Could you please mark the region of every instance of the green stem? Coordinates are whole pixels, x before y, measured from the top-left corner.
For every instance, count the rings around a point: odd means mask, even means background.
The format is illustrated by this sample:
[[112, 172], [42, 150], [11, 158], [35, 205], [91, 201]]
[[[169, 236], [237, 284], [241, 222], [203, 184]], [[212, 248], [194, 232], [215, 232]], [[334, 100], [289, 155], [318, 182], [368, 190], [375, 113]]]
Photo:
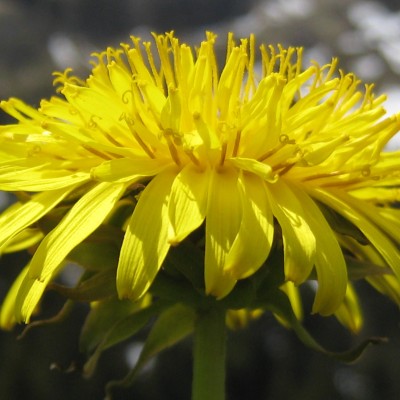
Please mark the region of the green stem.
[[193, 373], [192, 396], [192, 400], [225, 400], [225, 372], [226, 338], [225, 311], [214, 308], [203, 312], [199, 312], [195, 327], [194, 340], [194, 350], [193, 354], [194, 358]]

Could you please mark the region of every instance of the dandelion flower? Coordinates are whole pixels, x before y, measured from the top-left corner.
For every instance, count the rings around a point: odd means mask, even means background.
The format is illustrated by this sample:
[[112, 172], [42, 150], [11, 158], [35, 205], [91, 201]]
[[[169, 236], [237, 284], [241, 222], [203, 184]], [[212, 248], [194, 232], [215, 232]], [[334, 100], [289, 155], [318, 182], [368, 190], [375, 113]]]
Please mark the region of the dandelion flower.
[[[68, 210], [64, 217], [41, 241], [21, 279], [15, 302], [17, 320], [29, 320], [47, 285], [59, 272], [67, 255], [105, 221], [120, 200], [140, 184], [143, 189], [126, 227], [118, 264], [116, 283], [120, 298], [139, 299], [149, 290], [171, 246], [176, 246], [201, 226], [205, 227], [205, 260], [204, 271], [205, 293], [220, 299], [229, 294], [237, 282], [254, 274], [267, 261], [275, 236], [283, 239], [285, 280], [298, 286], [312, 277], [318, 282], [313, 311], [326, 315], [335, 313], [344, 301], [349, 278], [345, 255], [352, 250], [356, 257], [366, 257], [369, 251], [391, 270], [396, 281], [400, 278], [399, 221], [392, 213], [389, 205], [398, 199], [399, 153], [382, 153], [385, 143], [399, 130], [399, 114], [385, 119], [384, 96], [374, 97], [371, 86], [360, 87], [360, 81], [352, 74], [346, 74], [337, 68], [337, 60], [323, 66], [313, 63], [305, 69], [302, 65], [302, 48], [260, 46], [260, 63], [253, 36], [236, 44], [231, 34], [228, 39], [225, 65], [218, 70], [215, 50], [216, 36], [210, 32], [195, 51], [171, 34], [155, 36], [150, 44], [132, 36], [132, 43], [97, 54], [90, 77], [85, 81], [71, 75], [69, 70], [54, 79], [61, 95], [43, 102], [37, 110], [16, 99], [1, 102], [1, 108], [19, 122], [0, 127], [1, 155], [0, 190], [30, 193], [30, 198], [12, 206], [0, 216], [0, 248], [6, 250], [16, 238], [56, 207], [65, 206]], [[369, 249], [361, 254], [360, 244], [334, 227], [325, 210], [335, 213], [363, 235]]]

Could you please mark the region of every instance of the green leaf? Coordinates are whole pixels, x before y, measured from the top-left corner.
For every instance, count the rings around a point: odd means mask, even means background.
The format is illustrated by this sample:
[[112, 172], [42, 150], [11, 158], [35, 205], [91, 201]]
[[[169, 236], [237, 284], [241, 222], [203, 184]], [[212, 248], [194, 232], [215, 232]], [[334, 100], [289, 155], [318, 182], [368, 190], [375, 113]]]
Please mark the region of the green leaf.
[[112, 296], [116, 296], [115, 275], [115, 271], [111, 270], [106, 270], [91, 275], [90, 277], [81, 280], [76, 287], [70, 288], [58, 284], [52, 283], [49, 284], [48, 288], [55, 291], [68, 298], [75, 301], [88, 302], [98, 301]]
[[194, 310], [181, 304], [176, 304], [162, 313], [155, 323], [147, 339], [144, 347], [138, 361], [138, 368], [144, 365], [149, 359], [165, 349], [175, 344], [183, 339], [193, 331], [196, 314]]
[[[146, 325], [152, 317], [160, 313], [166, 304], [155, 303], [145, 308], [138, 310], [139, 303], [132, 303], [132, 307], [136, 307], [136, 311], [130, 309], [128, 304], [119, 307], [114, 302], [114, 306], [110, 303], [97, 318], [92, 318], [98, 321], [91, 321], [85, 324], [81, 341], [81, 347], [85, 349], [91, 349], [94, 345], [98, 343], [97, 347], [92, 355], [85, 364], [84, 369], [85, 376], [90, 376], [95, 369], [98, 361], [103, 351], [131, 337]], [[118, 301], [126, 303], [129, 301]], [[125, 311], [125, 314], [122, 318], [121, 316]], [[119, 313], [119, 318], [115, 315]]]
[[194, 309], [185, 306], [181, 304], [175, 304], [163, 312], [159, 317], [152, 328], [146, 341], [136, 366], [122, 380], [109, 382], [106, 389], [109, 397], [111, 389], [118, 386], [126, 387], [131, 385], [141, 369], [151, 358], [167, 348], [179, 342], [193, 332], [196, 316]]
[[92, 352], [99, 344], [117, 322], [129, 316], [138, 310], [139, 306], [137, 303], [126, 300], [121, 300], [114, 298], [109, 300], [103, 301], [96, 304], [92, 307], [85, 321], [81, 331], [80, 340], [80, 350], [86, 353]]

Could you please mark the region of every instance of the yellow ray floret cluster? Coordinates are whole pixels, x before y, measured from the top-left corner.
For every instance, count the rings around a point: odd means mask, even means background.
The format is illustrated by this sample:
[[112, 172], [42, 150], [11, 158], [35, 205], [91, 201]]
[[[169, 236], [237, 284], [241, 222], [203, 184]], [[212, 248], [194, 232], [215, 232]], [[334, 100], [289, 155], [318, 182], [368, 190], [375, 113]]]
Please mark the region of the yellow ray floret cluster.
[[[277, 226], [283, 238], [285, 278], [299, 286], [312, 274], [318, 285], [313, 311], [326, 315], [335, 312], [344, 301], [348, 280], [344, 252], [350, 252], [360, 259], [376, 258], [376, 264], [392, 269], [390, 285], [382, 279], [373, 283], [381, 290], [396, 285], [400, 277], [399, 220], [390, 204], [399, 200], [399, 154], [381, 152], [386, 143], [399, 129], [399, 114], [384, 119], [383, 96], [375, 98], [371, 86], [362, 87], [354, 75], [337, 70], [336, 60], [322, 67], [315, 63], [304, 69], [301, 62], [302, 49], [261, 46], [256, 55], [254, 36], [236, 43], [231, 35], [228, 39], [225, 65], [218, 71], [215, 50], [216, 36], [208, 32], [206, 38], [195, 51], [170, 34], [154, 36], [154, 43], [143, 42], [132, 36], [132, 43], [97, 54], [90, 77], [85, 82], [66, 73], [57, 75], [55, 81], [62, 96], [43, 101], [37, 111], [17, 99], [1, 102], [1, 108], [19, 122], [0, 127], [0, 190], [32, 193], [28, 200], [16, 203], [0, 216], [0, 249], [5, 252], [31, 237], [40, 243], [30, 263], [14, 287], [16, 320], [29, 320], [47, 285], [59, 272], [68, 253], [99, 227], [113, 211], [120, 199], [139, 184], [143, 187], [136, 206], [126, 226], [117, 272], [117, 289], [121, 298], [138, 299], [147, 292], [171, 246], [176, 246], [200, 226], [205, 225], [205, 255], [204, 276], [206, 293], [221, 299], [231, 291], [238, 280], [251, 276], [263, 265], [270, 252]], [[362, 232], [370, 244], [363, 245], [334, 231], [321, 210], [320, 204], [333, 210]], [[43, 237], [32, 228], [37, 221], [59, 205], [68, 205], [69, 210], [55, 228]]]

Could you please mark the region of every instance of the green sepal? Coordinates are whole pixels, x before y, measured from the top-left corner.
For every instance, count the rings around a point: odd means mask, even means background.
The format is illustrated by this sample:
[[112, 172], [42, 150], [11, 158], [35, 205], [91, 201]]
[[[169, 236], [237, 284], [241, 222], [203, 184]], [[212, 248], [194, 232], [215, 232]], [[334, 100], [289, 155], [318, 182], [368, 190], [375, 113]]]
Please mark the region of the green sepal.
[[233, 290], [225, 298], [218, 300], [213, 296], [206, 296], [204, 289], [204, 273], [203, 258], [200, 254], [203, 252], [189, 241], [185, 241], [171, 251], [163, 265], [163, 269], [158, 274], [150, 289], [151, 293], [161, 299], [175, 303], [182, 302], [196, 309], [206, 309], [214, 306], [214, 303], [226, 310], [231, 309], [241, 309], [251, 307], [256, 298], [259, 291], [266, 291], [278, 288], [285, 282], [283, 263], [283, 249], [282, 245], [278, 240], [274, 245], [268, 258], [262, 267], [254, 274], [248, 278], [238, 281]]
[[107, 224], [115, 227], [122, 228], [125, 223], [131, 216], [133, 212], [135, 207], [135, 203], [132, 199], [128, 198], [124, 198], [117, 203], [113, 210], [112, 214], [108, 219]]
[[[159, 308], [159, 304], [152, 304], [146, 307], [141, 301], [133, 302], [129, 300], [121, 300], [117, 298], [113, 298], [95, 304], [90, 311], [83, 325], [81, 332], [79, 345], [81, 352], [90, 353], [101, 344], [108, 347], [125, 339], [130, 336], [129, 329], [130, 324], [135, 330], [135, 322], [131, 322], [131, 319], [145, 319], [149, 314], [149, 318], [155, 314]], [[114, 332], [118, 327], [123, 327], [125, 332]]]
[[207, 302], [208, 298], [203, 292], [195, 290], [190, 282], [183, 278], [179, 279], [170, 275], [171, 273], [161, 270], [157, 275], [150, 288], [151, 293], [159, 298], [163, 301], [168, 301], [172, 303], [184, 302], [185, 304], [189, 304], [196, 308], [204, 302]]
[[350, 363], [356, 361], [370, 345], [382, 343], [386, 341], [386, 338], [376, 337], [371, 337], [366, 339], [353, 348], [343, 352], [334, 352], [326, 349], [316, 341], [300, 322], [296, 317], [293, 311], [289, 300], [285, 293], [279, 290], [275, 290], [264, 294], [262, 301], [260, 297], [258, 299], [258, 306], [267, 309], [285, 321], [287, 325], [291, 327], [298, 337], [306, 346], [327, 356], [343, 362]]
[[281, 286], [285, 280], [283, 263], [284, 265], [283, 250], [281, 243], [275, 243], [268, 258], [262, 267], [253, 275], [243, 280], [238, 281], [235, 287], [228, 296], [218, 302], [218, 304], [227, 310], [232, 309], [254, 308], [253, 304], [256, 302], [259, 293], [266, 293], [272, 290], [275, 290]]
[[39, 220], [37, 224], [40, 230], [46, 234], [53, 230], [59, 223], [62, 219], [68, 212], [71, 208], [68, 206], [60, 206], [59, 204], [59, 206], [53, 209]]
[[154, 324], [148, 336], [136, 365], [122, 380], [109, 382], [106, 387], [107, 394], [107, 398], [111, 398], [111, 390], [115, 387], [126, 387], [132, 385], [138, 373], [149, 360], [157, 354], [181, 341], [193, 332], [196, 318], [196, 314], [194, 310], [181, 304], [176, 304], [161, 313], [159, 317]]
[[343, 235], [352, 237], [362, 245], [366, 245], [370, 243], [369, 241], [359, 228], [354, 225], [354, 224], [338, 213], [326, 205], [320, 202], [317, 202], [319, 207], [327, 221], [334, 231], [338, 233]]
[[91, 273], [89, 277], [85, 278], [86, 273], [77, 286], [72, 288], [54, 283], [49, 283], [48, 289], [53, 290], [65, 297], [74, 301], [87, 302], [99, 301], [117, 295], [115, 283], [115, 270], [106, 270], [93, 274]]
[[[388, 267], [383, 266], [375, 264], [372, 262], [365, 260], [358, 259], [353, 256], [344, 253], [344, 258], [346, 263], [347, 269], [347, 273], [349, 281], [353, 281], [365, 279], [371, 277], [381, 276], [386, 275], [393, 275], [393, 271]], [[310, 274], [308, 278], [310, 280], [317, 280], [317, 276], [315, 267]]]
[[377, 265], [369, 261], [356, 259], [356, 258], [351, 256], [345, 255], [345, 259], [347, 267], [348, 274], [349, 280], [358, 280], [373, 276], [389, 275], [393, 275], [393, 271], [388, 267]]
[[107, 269], [116, 269], [118, 264], [120, 250], [123, 239], [123, 232], [119, 229], [109, 225], [101, 225], [96, 231], [72, 250], [67, 257], [68, 260], [82, 266], [86, 269], [95, 271]]
[[182, 275], [189, 281], [192, 283], [193, 287], [199, 290], [204, 290], [204, 251], [192, 243], [190, 239], [186, 239], [177, 246], [170, 249], [164, 263], [164, 267], [168, 272], [173, 273], [174, 271], [178, 272]]
[[127, 304], [129, 301], [123, 301], [115, 299], [100, 310], [94, 315], [89, 316], [83, 327], [80, 342], [81, 349], [87, 352], [95, 347], [95, 350], [85, 364], [83, 370], [85, 376], [90, 376], [95, 369], [98, 361], [103, 351], [129, 338], [140, 330], [148, 323], [151, 318], [160, 313], [166, 304], [155, 303], [145, 308], [140, 309], [139, 303], [135, 303], [131, 302], [131, 305]]

